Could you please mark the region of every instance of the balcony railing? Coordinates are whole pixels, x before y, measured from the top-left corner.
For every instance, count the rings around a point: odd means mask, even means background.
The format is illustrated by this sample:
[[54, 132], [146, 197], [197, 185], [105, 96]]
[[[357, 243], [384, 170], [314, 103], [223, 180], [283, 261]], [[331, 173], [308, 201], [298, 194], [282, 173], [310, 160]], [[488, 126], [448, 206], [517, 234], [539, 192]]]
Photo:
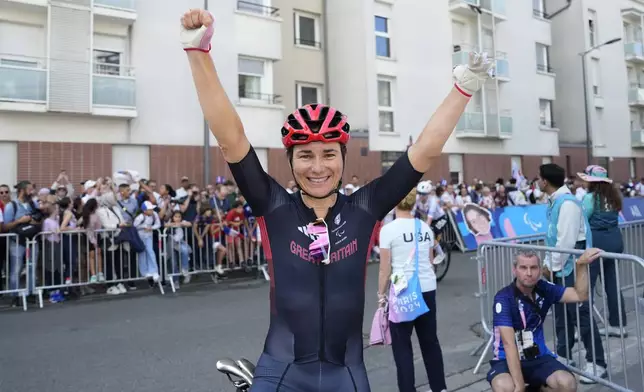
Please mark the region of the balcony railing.
[[450, 0], [449, 3], [451, 5], [466, 4], [471, 5], [478, 6], [478, 0]]
[[131, 10], [135, 10], [135, 0], [94, 0], [94, 4], [99, 6], [103, 6], [113, 8]]
[[548, 14], [545, 12], [537, 9], [533, 9], [533, 16], [542, 19], [548, 19]]
[[638, 42], [632, 42], [628, 43], [625, 43], [624, 46], [625, 55], [626, 59], [633, 58], [637, 58], [644, 59], [644, 43]]
[[46, 60], [42, 58], [37, 58], [18, 56], [4, 56], [0, 54], [0, 101], [27, 102], [45, 103], [47, 99], [47, 79]]
[[644, 129], [640, 129], [636, 128], [631, 130], [631, 146], [634, 147], [644, 147]]
[[499, 131], [501, 137], [511, 137], [513, 134], [513, 120], [512, 115], [510, 111], [501, 111], [499, 118]]
[[554, 121], [545, 119], [541, 119], [540, 122], [540, 126], [544, 128], [552, 129], [556, 129], [556, 125]]
[[95, 63], [93, 77], [93, 105], [123, 108], [136, 108], [136, 80], [134, 76], [134, 70], [132, 67], [115, 64], [101, 63]]
[[477, 112], [465, 112], [461, 117], [458, 122], [456, 128], [456, 133], [476, 134], [485, 135], [485, 130], [483, 118], [483, 113]]
[[296, 45], [305, 46], [319, 48], [321, 48], [321, 42], [320, 42], [309, 40], [298, 38], [295, 39], [295, 43]]
[[251, 13], [266, 16], [270, 16], [274, 17], [279, 16], [279, 8], [264, 5], [253, 2], [238, 0], [237, 3], [237, 10]]
[[281, 96], [279, 95], [261, 93], [257, 92], [247, 91], [241, 87], [239, 90], [239, 99], [251, 100], [269, 104], [279, 104], [281, 101]]
[[644, 104], [644, 84], [638, 83], [631, 83], [629, 87], [628, 94], [628, 98], [629, 104], [633, 104], [640, 105]]
[[491, 12], [496, 14], [505, 16], [506, 12], [506, 7], [505, 0], [480, 0], [480, 5], [481, 9], [487, 10]]
[[553, 68], [549, 65], [541, 64], [538, 63], [536, 66], [537, 71], [547, 73], [554, 74], [555, 72]]

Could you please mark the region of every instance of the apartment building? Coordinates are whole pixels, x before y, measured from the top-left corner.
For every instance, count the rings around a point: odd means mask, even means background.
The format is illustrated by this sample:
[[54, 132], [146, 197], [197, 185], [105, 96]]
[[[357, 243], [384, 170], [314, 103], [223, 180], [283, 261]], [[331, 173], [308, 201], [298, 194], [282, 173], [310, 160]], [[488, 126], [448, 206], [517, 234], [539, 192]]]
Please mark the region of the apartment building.
[[[551, 51], [552, 60], [557, 76], [557, 101], [553, 111], [560, 137], [561, 165], [572, 173], [583, 169], [587, 163], [586, 108], [588, 113], [593, 163], [605, 166], [614, 178], [624, 180], [629, 177], [644, 176], [644, 139], [642, 131], [644, 124], [644, 91], [642, 87], [644, 79], [644, 57], [642, 33], [644, 10], [644, 2], [632, 0], [613, 1], [591, 0], [572, 1], [568, 9], [552, 19], [552, 28], [555, 41]], [[548, 8], [556, 9], [565, 5], [564, 0], [551, 0], [546, 3]], [[582, 57], [585, 62], [587, 71], [585, 82], [582, 73]], [[587, 92], [584, 101], [584, 81]]]
[[544, 117], [542, 107], [555, 101], [555, 77], [542, 58], [551, 44], [550, 23], [534, 13], [532, 3], [502, 0], [453, 0], [437, 2], [398, 2], [387, 0], [347, 2], [340, 0], [327, 0], [328, 40], [334, 44], [328, 49], [331, 101], [351, 114], [353, 128], [368, 130], [369, 149], [381, 152], [384, 170], [390, 165], [418, 135], [431, 115], [452, 87], [451, 73], [453, 66], [466, 62], [470, 51], [483, 49], [496, 59], [498, 78], [490, 82], [472, 100], [447, 145], [442, 161], [428, 177], [458, 180], [477, 178], [492, 179], [510, 174], [513, 162], [527, 174], [534, 175], [538, 166], [558, 154], [557, 132], [552, 127], [552, 120]]
[[[181, 176], [187, 175], [199, 182], [203, 179], [204, 124], [185, 54], [178, 43], [179, 17], [189, 8], [204, 7], [204, 0], [163, 1], [117, 0], [0, 0], [0, 154], [5, 164], [0, 165], [0, 182], [14, 184], [17, 178], [28, 178], [40, 184], [51, 183], [61, 169], [67, 170], [76, 181], [108, 174], [120, 169], [134, 169], [149, 177], [175, 184]], [[264, 166], [268, 168], [268, 149], [281, 147], [279, 131], [284, 118], [284, 107], [274, 86], [273, 66], [282, 56], [282, 19], [273, 8], [254, 1], [228, 1], [210, 1], [210, 9], [218, 17], [212, 52], [223, 83], [242, 120]], [[226, 174], [226, 168], [214, 140], [211, 136], [211, 178]]]

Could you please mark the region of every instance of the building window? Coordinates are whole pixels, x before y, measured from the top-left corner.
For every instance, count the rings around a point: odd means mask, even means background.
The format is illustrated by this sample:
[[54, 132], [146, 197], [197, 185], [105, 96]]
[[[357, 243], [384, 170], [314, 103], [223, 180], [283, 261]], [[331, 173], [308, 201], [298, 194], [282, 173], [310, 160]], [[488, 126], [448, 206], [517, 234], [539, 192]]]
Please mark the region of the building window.
[[539, 99], [540, 113], [540, 125], [550, 128], [554, 128], [553, 117], [552, 104], [552, 100]]
[[94, 73], [102, 75], [120, 75], [121, 53], [116, 52], [112, 51], [98, 50], [94, 50]]
[[376, 55], [379, 57], [391, 57], [390, 40], [389, 23], [389, 19], [379, 16], [375, 16], [375, 24], [376, 46]]
[[295, 12], [295, 44], [310, 47], [320, 48], [321, 46], [319, 16], [300, 12]]
[[322, 103], [321, 92], [322, 89], [321, 86], [308, 84], [297, 83], [297, 106], [300, 107], [309, 104]]
[[589, 43], [590, 47], [594, 47], [596, 45], [597, 41], [597, 16], [595, 11], [590, 9], [588, 11], [588, 23]]
[[382, 151], [381, 154], [381, 159], [382, 173], [384, 174], [396, 161], [399, 158], [403, 155], [403, 152], [393, 151]]
[[265, 62], [264, 60], [241, 57], [238, 58], [238, 72], [239, 94], [239, 98], [262, 100], [263, 98], [263, 91], [262, 86], [265, 73]]
[[379, 132], [394, 132], [394, 121], [393, 92], [393, 81], [385, 79], [378, 79], [378, 99], [379, 121]]
[[636, 163], [635, 158], [631, 158], [629, 161], [629, 174], [630, 178], [635, 179], [636, 175]]
[[592, 89], [593, 93], [596, 97], [600, 95], [600, 67], [599, 60], [593, 58], [591, 64]]
[[536, 43], [536, 53], [537, 69], [538, 71], [551, 73], [552, 71], [549, 60], [550, 60], [549, 55], [549, 46], [540, 43]]

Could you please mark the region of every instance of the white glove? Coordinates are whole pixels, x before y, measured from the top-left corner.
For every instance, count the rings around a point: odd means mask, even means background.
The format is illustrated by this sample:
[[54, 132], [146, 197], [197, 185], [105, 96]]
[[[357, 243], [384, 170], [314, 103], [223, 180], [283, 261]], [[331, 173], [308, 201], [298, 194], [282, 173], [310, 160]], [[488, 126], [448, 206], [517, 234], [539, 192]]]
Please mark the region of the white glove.
[[459, 65], [454, 68], [453, 75], [455, 86], [457, 90], [467, 97], [470, 97], [482, 88], [482, 87], [487, 80], [494, 77], [494, 62], [488, 59], [487, 53], [483, 53], [469, 52], [469, 63], [466, 65]]
[[211, 48], [211, 40], [214, 33], [214, 18], [210, 12], [198, 9], [190, 10], [184, 14], [181, 21], [180, 40], [185, 51], [193, 50], [197, 50], [205, 52], [209, 52]]

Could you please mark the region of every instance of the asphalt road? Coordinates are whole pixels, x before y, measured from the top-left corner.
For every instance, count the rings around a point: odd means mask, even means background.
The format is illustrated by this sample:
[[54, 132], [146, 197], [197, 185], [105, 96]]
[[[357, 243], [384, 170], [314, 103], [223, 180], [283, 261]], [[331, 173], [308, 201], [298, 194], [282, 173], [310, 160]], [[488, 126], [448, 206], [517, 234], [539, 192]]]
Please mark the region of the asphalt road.
[[[185, 285], [176, 295], [169, 292], [164, 296], [146, 290], [107, 299], [87, 299], [59, 304], [47, 304], [44, 309], [31, 308], [27, 313], [15, 309], [0, 311], [0, 392], [63, 392], [76, 391], [109, 392], [123, 391], [134, 392], [228, 392], [232, 390], [226, 379], [214, 369], [215, 362], [224, 357], [246, 357], [254, 361], [259, 357], [268, 325], [268, 284], [263, 281], [245, 281]], [[470, 351], [482, 342], [478, 336], [479, 304], [473, 294], [478, 288], [475, 265], [468, 255], [457, 254], [445, 280], [438, 285], [438, 325], [450, 390], [482, 391], [488, 389], [482, 381], [486, 370], [473, 377], [470, 370], [476, 363], [477, 358], [470, 355]], [[390, 392], [395, 390], [395, 371], [390, 348], [372, 347], [365, 350], [366, 363], [373, 392]], [[376, 303], [377, 265], [371, 265], [368, 270], [366, 315], [364, 331], [368, 332]], [[425, 374], [417, 360], [417, 382], [420, 391], [427, 391]]]

